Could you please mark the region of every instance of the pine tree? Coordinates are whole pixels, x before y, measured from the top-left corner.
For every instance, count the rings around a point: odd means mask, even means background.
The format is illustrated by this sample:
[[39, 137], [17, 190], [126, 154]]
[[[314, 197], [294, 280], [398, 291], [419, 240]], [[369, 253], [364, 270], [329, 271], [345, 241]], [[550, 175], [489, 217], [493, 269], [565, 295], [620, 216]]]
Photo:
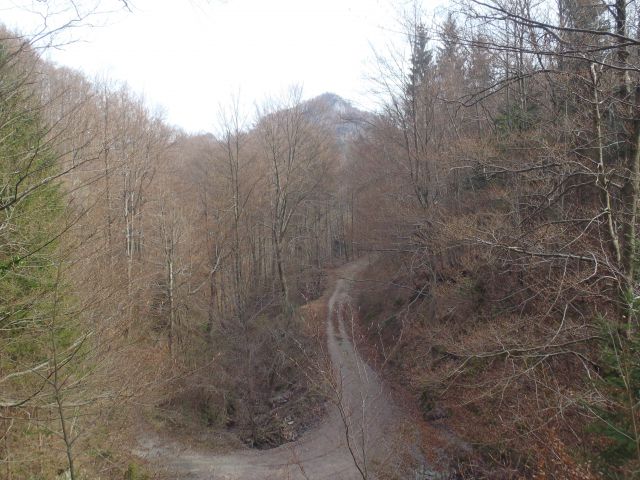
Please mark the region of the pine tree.
[[[33, 85], [29, 52], [0, 44], [0, 405], [3, 409], [3, 417], [20, 426], [7, 430], [3, 435], [17, 434], [16, 442], [29, 442], [28, 435], [19, 436], [20, 429], [33, 429], [33, 417], [40, 411], [36, 405], [57, 405], [50, 410], [58, 424], [47, 422], [42, 431], [56, 434], [59, 429], [66, 430], [63, 394], [64, 387], [63, 368], [71, 368], [70, 359], [80, 350], [74, 346], [78, 334], [62, 314], [67, 302], [58, 254], [60, 238], [65, 229], [63, 219], [65, 208], [63, 187], [57, 179], [59, 174], [58, 155], [50, 145], [46, 126], [40, 117], [42, 107]], [[10, 453], [5, 444], [6, 474], [26, 475], [25, 466], [10, 460]], [[74, 477], [69, 437], [65, 434], [69, 470]]]
[[602, 363], [604, 367], [600, 383], [596, 387], [603, 395], [605, 403], [592, 409], [599, 420], [591, 427], [593, 431], [601, 435], [605, 440], [600, 455], [600, 461], [609, 478], [636, 478], [640, 471], [640, 339], [636, 336], [629, 338], [621, 334], [614, 325], [604, 325], [603, 332], [604, 344], [602, 350]]

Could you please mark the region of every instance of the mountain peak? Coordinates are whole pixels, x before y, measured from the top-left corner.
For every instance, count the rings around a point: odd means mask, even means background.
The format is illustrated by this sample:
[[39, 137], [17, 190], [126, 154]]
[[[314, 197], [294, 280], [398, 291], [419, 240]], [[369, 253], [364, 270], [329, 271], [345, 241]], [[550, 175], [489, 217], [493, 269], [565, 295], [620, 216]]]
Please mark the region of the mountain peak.
[[339, 114], [343, 114], [349, 111], [353, 108], [349, 102], [340, 96], [332, 92], [327, 92], [309, 100], [307, 103], [313, 106], [330, 111], [333, 111]]
[[330, 92], [326, 92], [314, 98], [315, 100], [329, 104], [342, 104], [349, 105], [349, 102], [337, 94]]

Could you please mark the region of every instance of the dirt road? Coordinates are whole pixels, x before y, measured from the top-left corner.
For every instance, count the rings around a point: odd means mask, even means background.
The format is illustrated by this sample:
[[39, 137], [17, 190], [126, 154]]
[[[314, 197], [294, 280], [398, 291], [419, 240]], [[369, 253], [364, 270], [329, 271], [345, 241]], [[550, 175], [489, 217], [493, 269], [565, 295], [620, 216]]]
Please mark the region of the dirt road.
[[363, 266], [363, 261], [342, 267], [328, 306], [327, 331], [328, 350], [334, 371], [329, 389], [331, 393], [327, 416], [322, 424], [302, 436], [298, 441], [268, 450], [245, 450], [227, 454], [216, 454], [190, 451], [174, 444], [169, 445], [153, 438], [144, 438], [140, 454], [152, 461], [161, 464], [177, 479], [217, 480], [306, 479], [357, 480], [378, 478], [380, 470], [397, 471], [400, 463], [405, 464], [407, 456], [415, 456], [411, 450], [401, 446], [413, 443], [414, 434], [408, 431], [400, 411], [385, 391], [378, 375], [364, 362], [354, 347], [348, 334], [351, 318], [350, 278], [355, 277]]

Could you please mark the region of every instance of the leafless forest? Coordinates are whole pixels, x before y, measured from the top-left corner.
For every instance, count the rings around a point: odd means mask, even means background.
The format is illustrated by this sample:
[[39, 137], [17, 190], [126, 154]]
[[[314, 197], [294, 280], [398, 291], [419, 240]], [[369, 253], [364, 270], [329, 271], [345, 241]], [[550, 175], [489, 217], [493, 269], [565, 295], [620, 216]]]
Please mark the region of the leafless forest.
[[[349, 340], [375, 370], [421, 435], [406, 442], [418, 453], [400, 463], [369, 462], [364, 448], [355, 454], [341, 400], [337, 404], [358, 479], [627, 479], [640, 478], [640, 245], [638, 241], [640, 178], [640, 4], [632, 0], [459, 0], [435, 20], [416, 5], [388, 28], [401, 29], [405, 43], [397, 50], [378, 52], [369, 86], [381, 108], [365, 113], [333, 93], [307, 100], [301, 88], [258, 102], [255, 111], [244, 112], [237, 97], [212, 115], [216, 133], [191, 136], [164, 123], [133, 91], [108, 80], [96, 81], [43, 60], [42, 40], [0, 29], [0, 479], [127, 479], [176, 478], [140, 453], [141, 437], [152, 435], [196, 448], [228, 452], [281, 448], [320, 428], [340, 390], [330, 364], [333, 301], [326, 303], [336, 281], [350, 281], [353, 307], [339, 306], [339, 341]], [[315, 478], [300, 461], [301, 478]]]

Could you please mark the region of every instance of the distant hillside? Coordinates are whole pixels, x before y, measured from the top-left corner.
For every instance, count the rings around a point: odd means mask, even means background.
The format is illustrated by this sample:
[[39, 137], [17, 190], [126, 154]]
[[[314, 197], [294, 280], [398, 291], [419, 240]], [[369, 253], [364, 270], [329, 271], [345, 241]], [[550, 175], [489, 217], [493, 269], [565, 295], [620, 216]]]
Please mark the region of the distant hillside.
[[354, 108], [349, 101], [334, 93], [327, 92], [305, 102], [304, 105], [307, 110], [308, 114], [324, 117], [328, 124], [333, 125], [338, 145], [340, 146], [343, 154], [349, 141], [355, 140], [362, 134], [364, 129], [372, 120], [374, 114]]

